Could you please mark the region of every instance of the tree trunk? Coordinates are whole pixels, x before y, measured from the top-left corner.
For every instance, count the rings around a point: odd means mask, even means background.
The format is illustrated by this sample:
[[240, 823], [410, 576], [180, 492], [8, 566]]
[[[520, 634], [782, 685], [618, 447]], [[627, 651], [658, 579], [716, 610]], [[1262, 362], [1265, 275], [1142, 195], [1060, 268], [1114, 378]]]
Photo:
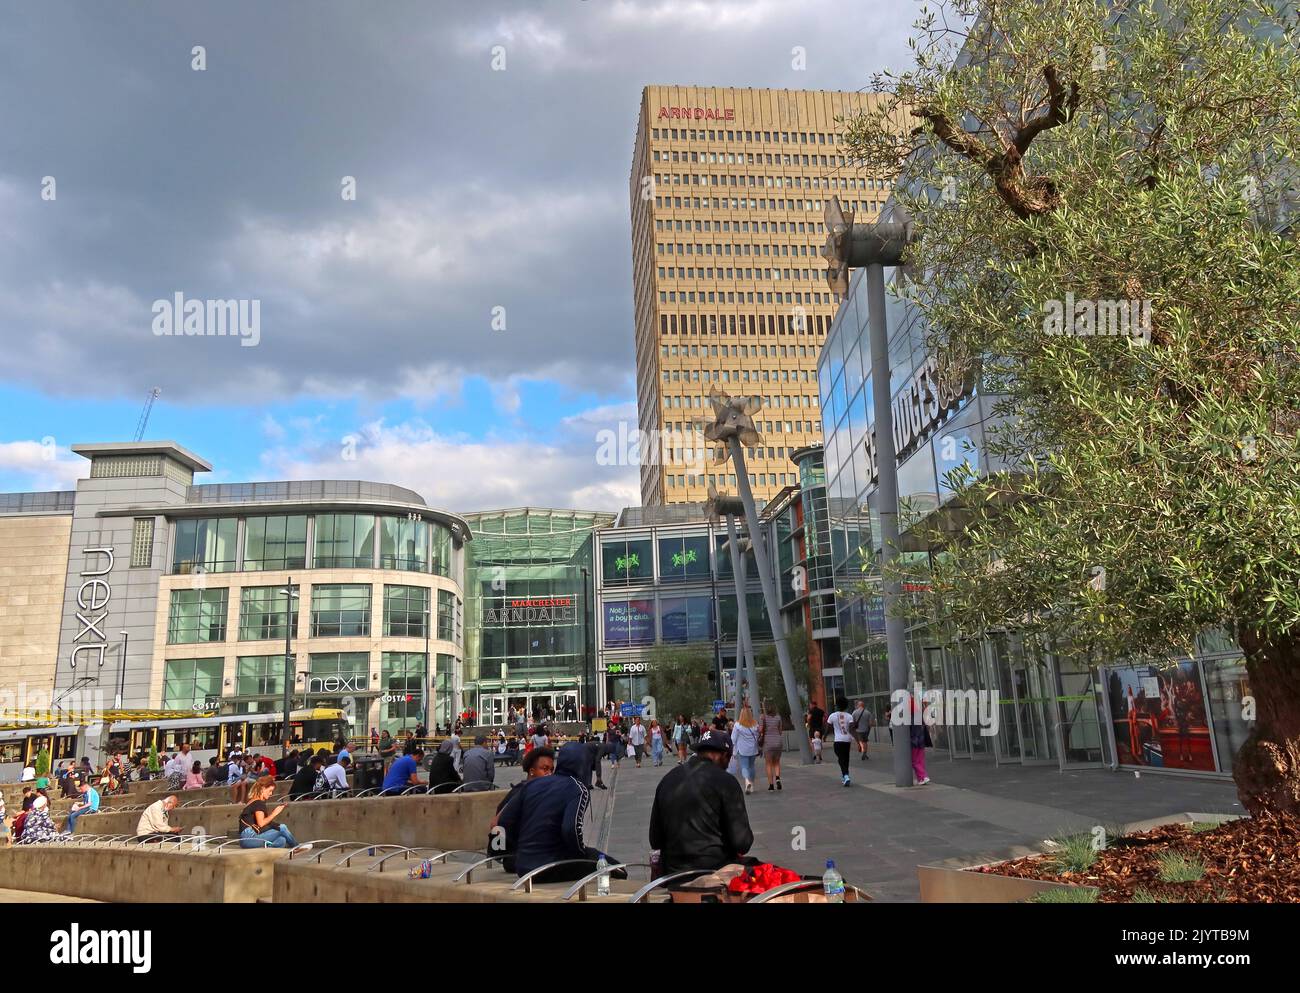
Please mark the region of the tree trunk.
[[1238, 641], [1245, 653], [1247, 671], [1256, 709], [1254, 726], [1234, 761], [1233, 774], [1241, 802], [1252, 816], [1273, 812], [1300, 816], [1300, 630], [1278, 635], [1268, 635], [1258, 632], [1240, 632]]

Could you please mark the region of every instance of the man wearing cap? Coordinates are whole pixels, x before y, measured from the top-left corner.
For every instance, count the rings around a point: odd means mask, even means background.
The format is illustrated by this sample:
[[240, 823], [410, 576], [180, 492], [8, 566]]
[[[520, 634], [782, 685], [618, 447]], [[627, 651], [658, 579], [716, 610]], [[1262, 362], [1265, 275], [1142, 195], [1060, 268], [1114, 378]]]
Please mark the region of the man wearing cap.
[[662, 851], [662, 874], [695, 869], [714, 870], [739, 861], [752, 846], [753, 837], [746, 811], [744, 796], [738, 781], [726, 772], [731, 755], [731, 739], [725, 732], [709, 730], [694, 747], [696, 754], [685, 764], [675, 768], [662, 779], [656, 791], [650, 820], [649, 837], [651, 848]]

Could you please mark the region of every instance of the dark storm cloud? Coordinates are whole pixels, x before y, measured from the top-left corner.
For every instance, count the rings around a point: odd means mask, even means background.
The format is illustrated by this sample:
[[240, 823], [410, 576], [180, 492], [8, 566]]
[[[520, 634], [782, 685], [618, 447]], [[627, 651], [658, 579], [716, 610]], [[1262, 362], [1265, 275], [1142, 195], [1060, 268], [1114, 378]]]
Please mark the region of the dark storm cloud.
[[[305, 393], [424, 394], [448, 388], [460, 374], [539, 377], [617, 390], [632, 373], [632, 316], [627, 183], [640, 89], [650, 82], [855, 89], [885, 63], [900, 64], [913, 4], [729, 2], [369, 3], [352, 2], [84, 3], [6, 5], [0, 9], [0, 85], [8, 96], [0, 112], [0, 316], [4, 381], [60, 392], [130, 394], [163, 383], [171, 400], [267, 399]], [[166, 338], [151, 333], [151, 303], [178, 292], [192, 298], [255, 298], [261, 300], [261, 342], [253, 349], [228, 338]], [[343, 176], [356, 176], [357, 202], [340, 199]], [[791, 69], [791, 47], [807, 49], [807, 72]], [[206, 48], [207, 71], [190, 69], [195, 45]], [[57, 181], [57, 200], [40, 199], [44, 176]], [[494, 307], [505, 307], [506, 331], [490, 329]], [[494, 45], [504, 46], [506, 71], [492, 71]]]

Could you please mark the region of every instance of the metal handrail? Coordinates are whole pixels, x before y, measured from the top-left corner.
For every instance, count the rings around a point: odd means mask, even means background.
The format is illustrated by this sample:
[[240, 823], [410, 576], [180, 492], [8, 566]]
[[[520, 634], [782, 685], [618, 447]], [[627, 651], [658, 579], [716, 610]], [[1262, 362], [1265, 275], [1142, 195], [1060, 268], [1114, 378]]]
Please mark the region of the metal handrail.
[[511, 887], [511, 891], [517, 891], [522, 887], [524, 893], [533, 893], [533, 878], [540, 873], [559, 866], [577, 864], [597, 864], [597, 860], [584, 858], [585, 859], [566, 859], [548, 863], [533, 870], [518, 879]]
[[390, 859], [399, 855], [408, 855], [429, 850], [424, 848], [413, 848], [392, 852], [384, 856], [367, 868], [366, 872], [373, 872], [377, 870], [381, 873], [384, 871], [382, 867]]
[[709, 874], [715, 870], [693, 869], [674, 873], [659, 877], [635, 892], [628, 903], [642, 903], [652, 891], [663, 886], [672, 881], [698, 877]]
[[435, 786], [427, 789], [430, 795], [439, 795], [439, 791], [443, 790], [446, 787], [453, 787], [445, 792], [452, 793], [465, 784], [461, 783], [454, 783], [449, 781], [440, 783]]
[[483, 856], [484, 852], [476, 850], [468, 850], [454, 849], [441, 852], [431, 858], [430, 861], [434, 863], [443, 862], [447, 862], [451, 855], [466, 854], [477, 856]]
[[429, 787], [425, 784], [408, 785], [399, 795], [401, 796], [416, 795], [424, 795], [429, 793]]
[[474, 863], [468, 867], [454, 878], [452, 882], [459, 882], [463, 879], [468, 884], [472, 884], [472, 873], [477, 869], [493, 862], [499, 862], [503, 861], [504, 856], [490, 856]]
[[369, 843], [360, 843], [353, 841], [340, 841], [332, 839], [319, 839], [320, 841], [331, 842], [324, 847], [317, 849], [313, 841], [314, 846], [311, 854], [315, 854], [315, 860], [320, 864], [323, 854], [333, 849], [350, 845], [363, 844], [367, 847]]
[[783, 884], [767, 890], [746, 902], [751, 904], [768, 902], [772, 898], [797, 891], [819, 889], [822, 885], [822, 879], [803, 879]]
[[[413, 851], [404, 846], [389, 844], [375, 844], [373, 845], [362, 846], [375, 851], [384, 849], [395, 848], [404, 851]], [[362, 850], [360, 846], [343, 860], [341, 864], [346, 867], [350, 868], [351, 859]], [[340, 863], [336, 863], [336, 867]]]
[[567, 901], [577, 893], [580, 902], [587, 900], [587, 886], [593, 881], [597, 880], [603, 875], [610, 875], [614, 870], [621, 869], [638, 868], [643, 867], [649, 869], [653, 867], [648, 863], [610, 863], [603, 869], [598, 869], [577, 881], [562, 895], [561, 899]]
[[485, 780], [476, 780], [461, 784], [451, 791], [451, 793], [460, 793], [468, 787], [473, 786], [477, 788], [473, 792], [487, 792], [499, 790], [501, 788], [493, 782]]
[[372, 795], [376, 795], [381, 791], [376, 787], [369, 787], [354, 793], [353, 799], [359, 799]]

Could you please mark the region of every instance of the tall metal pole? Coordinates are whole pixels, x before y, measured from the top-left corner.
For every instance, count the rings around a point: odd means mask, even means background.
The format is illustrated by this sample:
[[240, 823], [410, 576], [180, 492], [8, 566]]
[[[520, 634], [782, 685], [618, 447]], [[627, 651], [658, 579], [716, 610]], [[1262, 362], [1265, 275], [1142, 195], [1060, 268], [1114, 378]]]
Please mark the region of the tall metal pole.
[[[583, 578], [584, 612], [584, 651], [583, 684], [582, 692], [579, 702], [579, 720], [583, 718], [584, 701], [588, 699], [588, 683], [591, 672], [591, 637], [590, 614], [589, 581], [589, 571], [585, 566], [580, 568]], [[593, 686], [590, 699], [594, 700], [595, 695]]]
[[291, 726], [291, 693], [294, 676], [291, 658], [291, 639], [295, 618], [294, 601], [297, 595], [293, 590], [292, 578], [288, 577], [285, 588], [282, 592], [286, 598], [286, 632], [284, 666], [283, 715], [282, 724], [282, 757], [287, 759], [290, 748]]
[[[738, 488], [745, 509], [747, 524], [754, 550], [767, 611], [792, 719], [801, 713], [800, 703], [787, 641], [781, 620], [780, 604], [769, 558], [760, 528], [755, 502], [749, 482], [743, 448], [738, 437], [733, 434], [728, 440], [732, 460], [736, 468]], [[811, 746], [807, 735], [798, 734], [802, 764], [812, 764]]]
[[120, 632], [123, 639], [118, 683], [115, 696], [114, 709], [121, 709], [123, 705], [124, 686], [126, 665], [129, 640], [129, 634], [125, 629]]
[[[898, 555], [898, 496], [897, 465], [893, 428], [883, 266], [877, 262], [866, 266], [874, 416], [874, 429], [878, 468], [877, 498], [881, 547], [880, 559], [891, 704], [908, 692], [909, 666], [906, 651], [905, 621], [893, 613], [901, 593], [901, 583], [890, 567]], [[894, 735], [893, 763], [896, 787], [913, 786], [909, 736], [911, 713], [909, 708], [909, 723], [896, 728]]]
[[427, 737], [436, 726], [433, 714], [434, 702], [433, 682], [435, 670], [432, 661], [430, 651], [434, 590], [429, 587], [426, 591], [426, 608], [424, 621], [425, 633], [425, 676], [423, 681], [424, 693], [423, 720]]
[[741, 688], [747, 668], [747, 655], [751, 650], [749, 646], [749, 628], [745, 584], [744, 559], [740, 553], [734, 517], [726, 515], [726, 520], [728, 535], [728, 545], [737, 602], [737, 653], [735, 671], [735, 715], [738, 720], [743, 698]]

